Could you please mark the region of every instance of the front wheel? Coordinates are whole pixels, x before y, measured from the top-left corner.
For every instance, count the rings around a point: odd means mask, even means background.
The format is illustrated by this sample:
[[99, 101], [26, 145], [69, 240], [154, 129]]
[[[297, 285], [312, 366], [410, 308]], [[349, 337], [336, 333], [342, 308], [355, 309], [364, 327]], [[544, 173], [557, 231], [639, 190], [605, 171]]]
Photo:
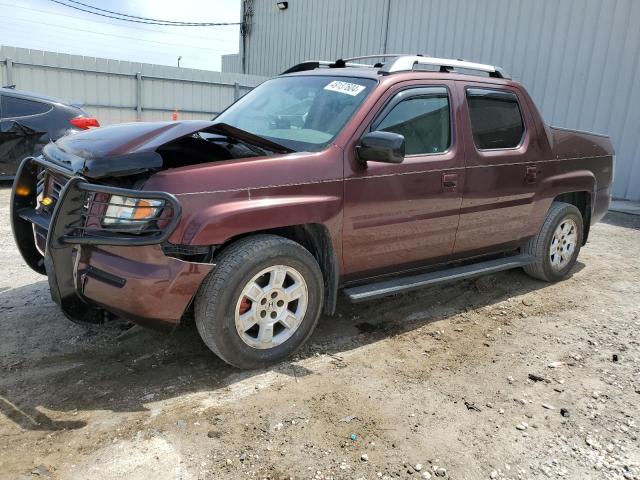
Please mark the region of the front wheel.
[[289, 356], [309, 338], [315, 327], [321, 311], [323, 295], [323, 280], [321, 271], [314, 257], [302, 246], [288, 239], [272, 235], [258, 235], [242, 239], [226, 248], [216, 260], [216, 266], [202, 286], [195, 300], [195, 322], [202, 339], [210, 349], [226, 362], [239, 368], [259, 368], [279, 361]]
[[567, 276], [577, 259], [583, 241], [583, 219], [581, 213], [574, 205], [562, 202], [554, 202], [549, 210], [539, 233], [527, 242], [523, 252], [532, 255], [536, 258], [535, 262], [524, 267], [525, 272], [535, 278], [550, 282], [562, 280]]

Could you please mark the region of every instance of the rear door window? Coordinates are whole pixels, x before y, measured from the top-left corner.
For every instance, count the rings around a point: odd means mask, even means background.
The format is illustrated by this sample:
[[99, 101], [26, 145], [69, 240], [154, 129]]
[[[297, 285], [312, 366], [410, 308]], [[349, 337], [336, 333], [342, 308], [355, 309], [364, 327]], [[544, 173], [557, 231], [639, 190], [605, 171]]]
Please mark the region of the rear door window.
[[[378, 131], [387, 131], [403, 135], [405, 139], [405, 147], [406, 155], [419, 155], [441, 153], [446, 151], [451, 145], [451, 127], [449, 101], [447, 90], [441, 86], [433, 88], [420, 88], [420, 93], [399, 102], [392, 108], [374, 129]], [[406, 90], [401, 95], [407, 94]]]
[[479, 150], [492, 149], [501, 149], [514, 148], [520, 145], [525, 131], [523, 120], [517, 97], [514, 93], [506, 91], [480, 88], [467, 88], [466, 94], [470, 115], [472, 132], [475, 145]]
[[0, 111], [3, 118], [8, 118], [21, 117], [46, 113], [53, 107], [46, 103], [5, 95], [3, 95], [1, 99]]

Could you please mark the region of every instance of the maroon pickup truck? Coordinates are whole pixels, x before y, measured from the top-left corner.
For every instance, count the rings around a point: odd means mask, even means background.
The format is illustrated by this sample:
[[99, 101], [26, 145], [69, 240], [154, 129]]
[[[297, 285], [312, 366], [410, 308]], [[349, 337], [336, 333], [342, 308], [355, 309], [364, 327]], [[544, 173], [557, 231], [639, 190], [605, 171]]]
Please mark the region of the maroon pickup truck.
[[546, 126], [525, 89], [491, 65], [419, 56], [388, 56], [386, 62], [368, 66], [359, 59], [303, 63], [258, 86], [212, 121], [122, 124], [65, 137], [46, 146], [41, 157], [24, 159], [13, 186], [12, 219], [16, 243], [27, 265], [48, 277], [52, 297], [71, 321], [99, 323], [116, 316], [151, 326], [175, 327], [191, 310], [203, 341], [226, 362], [241, 368], [261, 367], [285, 358], [310, 338], [321, 312], [334, 313], [339, 290], [355, 303], [429, 285], [519, 267], [538, 280], [557, 281], [569, 275], [592, 224], [602, 218], [609, 206], [614, 163], [613, 147], [606, 136]]

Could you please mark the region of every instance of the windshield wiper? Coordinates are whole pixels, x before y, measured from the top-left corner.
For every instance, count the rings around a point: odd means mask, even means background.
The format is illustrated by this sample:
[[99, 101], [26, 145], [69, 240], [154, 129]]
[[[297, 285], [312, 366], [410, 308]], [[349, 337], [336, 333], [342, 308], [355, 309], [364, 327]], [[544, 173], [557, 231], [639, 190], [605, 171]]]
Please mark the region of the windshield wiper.
[[247, 131], [238, 128], [225, 123], [218, 123], [206, 129], [206, 131], [211, 133], [220, 132], [227, 136], [236, 138], [250, 144], [278, 153], [291, 153], [296, 151], [272, 141], [259, 136]]
[[[267, 150], [258, 146], [254, 144], [230, 135], [219, 131], [213, 132], [208, 131], [206, 132], [198, 132], [196, 135], [203, 139], [207, 141], [215, 142], [224, 140], [225, 143], [234, 145], [239, 144], [243, 146], [258, 156], [264, 156], [268, 155], [271, 150]], [[215, 136], [217, 138], [206, 138], [202, 136], [202, 133], [208, 133]]]

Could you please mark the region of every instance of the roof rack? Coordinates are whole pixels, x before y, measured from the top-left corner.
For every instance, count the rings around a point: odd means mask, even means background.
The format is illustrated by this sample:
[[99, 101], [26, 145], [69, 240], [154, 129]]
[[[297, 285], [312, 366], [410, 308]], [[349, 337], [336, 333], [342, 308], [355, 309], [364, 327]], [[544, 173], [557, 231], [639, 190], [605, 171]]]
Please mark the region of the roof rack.
[[281, 73], [281, 75], [297, 72], [313, 70], [319, 68], [343, 68], [347, 67], [352, 68], [373, 68], [373, 65], [348, 62], [341, 59], [334, 61], [324, 61], [320, 60], [316, 61], [308, 61], [297, 64]]
[[[383, 74], [387, 74], [406, 71], [413, 71], [416, 65], [426, 65], [439, 67], [440, 72], [456, 72], [456, 68], [479, 71], [488, 73], [490, 77], [508, 79], [510, 78], [502, 68], [491, 65], [472, 62], [461, 59], [447, 59], [421, 55], [387, 54], [372, 54], [333, 61], [324, 61], [320, 60], [303, 62], [292, 67], [281, 73], [281, 75], [297, 72], [313, 70], [319, 68], [373, 68], [380, 67], [379, 73]], [[376, 59], [374, 58], [392, 58], [384, 64], [369, 65], [371, 64], [353, 63], [354, 60]]]
[[295, 65], [284, 71], [280, 75], [297, 72], [313, 70], [319, 68], [343, 68], [347, 67], [352, 68], [375, 68], [380, 66], [382, 64], [371, 64], [353, 63], [354, 60], [374, 59], [381, 58], [398, 57], [411, 55], [413, 54], [372, 54], [342, 59], [338, 59], [334, 61], [316, 60], [303, 62]]
[[456, 68], [480, 71], [488, 73], [490, 77], [501, 78], [510, 78], [502, 68], [491, 65], [477, 63], [466, 61], [462, 59], [450, 59], [420, 56], [400, 56], [384, 64], [380, 71], [382, 73], [393, 73], [403, 71], [410, 71], [414, 70], [415, 65], [427, 65], [440, 67], [440, 72], [451, 72]]

